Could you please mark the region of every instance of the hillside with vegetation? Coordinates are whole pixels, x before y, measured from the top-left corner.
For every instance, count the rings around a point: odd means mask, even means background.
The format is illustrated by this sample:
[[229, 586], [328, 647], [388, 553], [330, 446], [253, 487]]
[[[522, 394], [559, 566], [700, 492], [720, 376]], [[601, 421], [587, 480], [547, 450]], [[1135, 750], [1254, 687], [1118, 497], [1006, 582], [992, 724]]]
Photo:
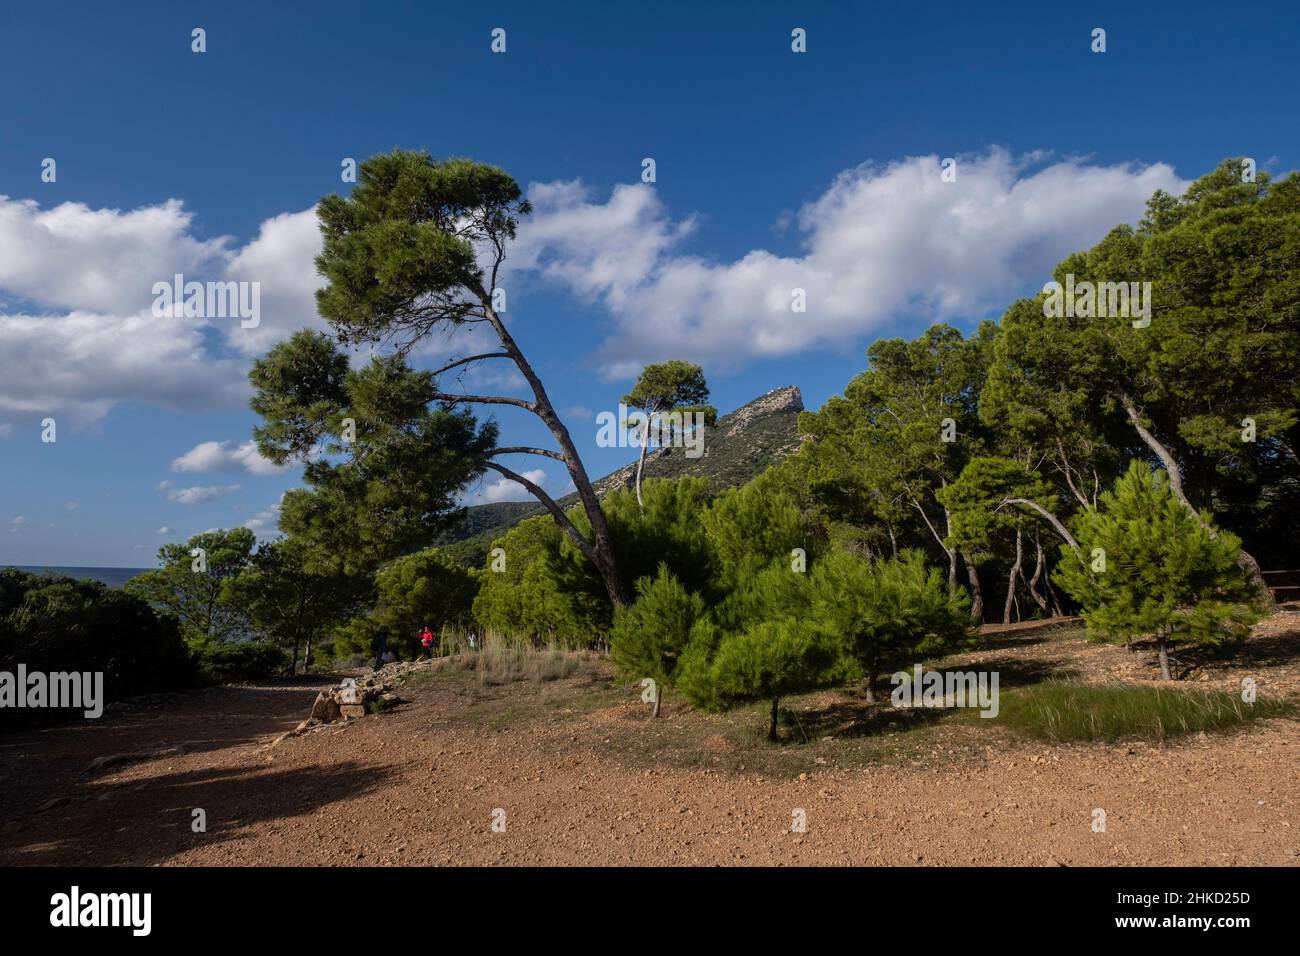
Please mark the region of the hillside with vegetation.
[[[686, 457], [686, 449], [669, 447], [651, 450], [646, 457], [643, 478], [707, 478], [715, 491], [741, 485], [799, 448], [798, 415], [804, 408], [800, 390], [794, 385], [771, 390], [718, 419], [716, 425], [706, 429], [703, 454], [698, 458]], [[461, 564], [471, 567], [482, 567], [494, 540], [524, 519], [545, 514], [543, 506], [534, 501], [493, 503], [466, 508], [463, 521], [443, 534], [437, 545]], [[592, 482], [601, 499], [615, 489], [630, 488], [635, 480], [635, 462]], [[577, 495], [571, 494], [557, 502], [566, 509], [577, 503]]]

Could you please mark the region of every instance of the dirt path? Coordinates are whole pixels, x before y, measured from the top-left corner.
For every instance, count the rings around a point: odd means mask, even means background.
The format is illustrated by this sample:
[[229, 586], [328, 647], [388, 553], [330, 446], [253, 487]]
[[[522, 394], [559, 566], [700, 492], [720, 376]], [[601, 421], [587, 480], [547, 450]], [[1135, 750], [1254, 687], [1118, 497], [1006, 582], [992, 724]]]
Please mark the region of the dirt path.
[[[268, 745], [308, 711], [316, 685], [221, 688], [194, 694], [164, 710], [0, 739], [0, 774], [7, 799], [2, 818], [18, 818], [0, 831], [0, 862], [8, 864], [730, 864], [1158, 864], [1217, 865], [1300, 863], [1300, 721], [1277, 719], [1245, 733], [1196, 738], [1170, 747], [1030, 744], [948, 752], [860, 769], [816, 768], [804, 777], [638, 763], [620, 759], [607, 740], [644, 727], [645, 712], [634, 698], [584, 712], [543, 708], [509, 720], [463, 720], [467, 700], [443, 682], [413, 683], [398, 710]], [[152, 750], [161, 755], [85, 773], [96, 755]], [[193, 809], [206, 811], [207, 833], [192, 833]], [[1106, 832], [1092, 832], [1093, 809], [1106, 812]], [[669, 709], [666, 721], [699, 719], [680, 707]], [[492, 831], [496, 809], [505, 810], [506, 833]], [[791, 832], [801, 809], [808, 832]], [[568, 694], [563, 680], [546, 693]]]

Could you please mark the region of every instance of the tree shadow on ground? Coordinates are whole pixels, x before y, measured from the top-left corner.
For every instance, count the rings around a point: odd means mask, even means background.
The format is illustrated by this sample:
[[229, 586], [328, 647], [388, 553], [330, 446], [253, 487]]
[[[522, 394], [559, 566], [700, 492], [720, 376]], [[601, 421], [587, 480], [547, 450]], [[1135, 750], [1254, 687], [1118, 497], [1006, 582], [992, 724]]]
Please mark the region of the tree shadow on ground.
[[114, 772], [151, 758], [149, 753], [176, 748], [187, 754], [210, 752], [247, 745], [290, 729], [308, 715], [319, 687], [330, 678], [287, 678], [275, 685], [210, 687], [187, 695], [181, 700], [165, 705], [105, 715], [100, 718], [0, 735], [0, 783], [5, 793], [0, 823], [24, 819], [50, 800], [74, 794], [86, 784], [89, 768], [97, 758], [118, 756], [132, 758], [119, 761], [110, 769]]
[[[369, 793], [386, 782], [398, 768], [348, 763], [326, 767], [308, 767], [278, 771], [253, 763], [227, 768], [205, 768], [169, 774], [115, 786], [84, 779], [80, 792], [55, 810], [32, 817], [19, 829], [0, 836], [0, 861], [7, 865], [156, 865], [187, 850], [239, 838], [245, 829], [258, 823], [308, 815], [327, 805]], [[205, 810], [207, 831], [197, 834], [191, 829], [196, 807]]]
[[[827, 736], [842, 738], [858, 738], [915, 730], [950, 716], [956, 709], [951, 707], [895, 707], [891, 705], [889, 683], [885, 680], [874, 704], [862, 697], [842, 699], [806, 710], [781, 710], [780, 721], [789, 731], [788, 744], [812, 742]], [[979, 671], [998, 673], [999, 690], [1032, 685], [1046, 680], [1068, 678], [1072, 673], [1054, 663], [1005, 658], [981, 663]], [[958, 666], [943, 667], [936, 665], [927, 670], [942, 671], [969, 670]]]

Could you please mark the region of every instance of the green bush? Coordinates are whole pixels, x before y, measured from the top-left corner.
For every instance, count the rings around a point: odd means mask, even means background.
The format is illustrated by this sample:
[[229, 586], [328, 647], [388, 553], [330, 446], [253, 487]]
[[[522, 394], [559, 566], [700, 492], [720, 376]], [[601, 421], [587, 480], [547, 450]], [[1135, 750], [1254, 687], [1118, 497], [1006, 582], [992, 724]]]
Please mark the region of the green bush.
[[705, 602], [698, 594], [690, 593], [668, 569], [667, 565], [661, 565], [655, 578], [646, 577], [637, 582], [637, 599], [630, 607], [617, 609], [610, 637], [610, 655], [624, 677], [633, 680], [652, 679], [657, 683], [653, 715], [658, 716], [664, 691], [674, 686], [677, 665], [695, 624], [706, 612]]
[[1135, 460], [1113, 490], [1102, 494], [1099, 508], [1088, 508], [1074, 521], [1081, 554], [1065, 547], [1056, 580], [1081, 605], [1090, 635], [1118, 644], [1149, 634], [1156, 640], [1163, 678], [1170, 678], [1166, 649], [1176, 642], [1200, 643], [1226, 649], [1245, 640], [1253, 623], [1260, 617], [1254, 585], [1239, 563], [1240, 541], [1235, 535], [1214, 530], [1208, 514], [1195, 515], [1175, 498], [1164, 473]]
[[[5, 568], [0, 571], [0, 670], [12, 672], [20, 662], [31, 672], [103, 672], [105, 702], [193, 686], [197, 678], [194, 662], [173, 616], [157, 614], [146, 601], [94, 581], [33, 574]], [[7, 728], [61, 720], [69, 715], [65, 709], [4, 709], [0, 716]]]
[[220, 683], [226, 683], [252, 680], [286, 672], [290, 663], [290, 656], [284, 649], [269, 641], [215, 642], [204, 646], [199, 651], [200, 667], [205, 677]]

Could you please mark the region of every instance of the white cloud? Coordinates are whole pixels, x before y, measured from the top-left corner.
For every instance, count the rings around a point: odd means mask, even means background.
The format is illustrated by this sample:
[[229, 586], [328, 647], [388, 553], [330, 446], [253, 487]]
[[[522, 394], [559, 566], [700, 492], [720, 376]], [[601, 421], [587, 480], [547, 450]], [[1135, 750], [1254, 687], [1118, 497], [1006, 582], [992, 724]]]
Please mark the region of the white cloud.
[[28, 524], [28, 519], [24, 516], [20, 515], [12, 518], [12, 525], [19, 526]]
[[[313, 209], [280, 215], [264, 222], [257, 236], [243, 247], [233, 247], [230, 237], [202, 240], [192, 235], [193, 218], [176, 199], [135, 210], [92, 209], [81, 203], [65, 203], [43, 210], [36, 202], [0, 196], [0, 291], [0, 344], [0, 419], [52, 415], [85, 425], [100, 420], [115, 404], [132, 403], [183, 410], [242, 407], [248, 399], [247, 360], [303, 326], [322, 327], [312, 296], [319, 281], [312, 261], [321, 244]], [[177, 272], [190, 281], [235, 280], [260, 282], [261, 323], [245, 330], [237, 319], [201, 319], [152, 315], [154, 282], [171, 282]], [[0, 425], [0, 434], [11, 430], [8, 422]]]
[[[959, 158], [957, 182], [943, 183], [938, 156], [912, 157], [882, 166], [866, 165], [841, 173], [827, 191], [792, 217], [803, 237], [801, 254], [787, 256], [756, 248], [733, 262], [714, 262], [678, 251], [682, 239], [694, 230], [694, 218], [674, 225], [651, 187], [620, 185], [605, 203], [593, 203], [579, 183], [530, 185], [537, 216], [520, 227], [522, 254], [511, 257], [513, 266], [534, 269], [607, 307], [616, 326], [599, 351], [610, 375], [627, 375], [646, 361], [686, 354], [695, 359], [729, 360], [797, 353], [820, 344], [841, 343], [870, 335], [894, 318], [917, 313], [928, 322], [979, 316], [1000, 310], [1028, 285], [1042, 281], [1061, 257], [1095, 243], [1116, 223], [1137, 221], [1156, 188], [1180, 194], [1187, 186], [1167, 164], [1098, 166], [1071, 159], [1045, 165], [1040, 154], [1016, 158], [996, 147], [981, 155]], [[807, 313], [792, 313], [792, 289], [806, 290]]]
[[160, 535], [168, 535], [173, 533], [173, 529], [168, 526], [163, 526], [158, 529], [156, 533]]
[[79, 502], [71, 501], [66, 502], [64, 506], [66, 511], [76, 511], [79, 507]]
[[193, 486], [181, 488], [175, 488], [170, 481], [164, 481], [156, 485], [156, 490], [164, 492], [169, 500], [176, 503], [187, 505], [194, 505], [208, 503], [238, 492], [242, 486], [237, 484], [231, 485], [209, 486]]
[[178, 472], [203, 473], [218, 471], [242, 470], [254, 475], [271, 475], [286, 470], [261, 456], [252, 440], [237, 444], [230, 442], [204, 441], [171, 462], [171, 470]]
[[283, 494], [279, 502], [255, 514], [244, 522], [243, 526], [253, 531], [259, 537], [264, 537], [269, 534], [275, 533], [278, 529], [278, 522]]
[[[468, 505], [484, 504], [505, 501], [521, 501], [534, 500], [533, 495], [525, 487], [510, 479], [503, 477], [497, 481], [483, 484], [475, 491], [465, 496], [461, 504]], [[519, 472], [519, 474], [541, 487], [545, 487], [546, 475], [542, 468]]]
[[0, 195], [0, 286], [34, 301], [68, 310], [127, 314], [146, 308], [153, 300], [151, 288], [154, 281], [169, 280], [173, 274], [205, 271], [225, 260], [229, 237], [201, 241], [190, 234], [193, 218], [177, 199], [127, 212], [115, 209], [92, 209], [81, 203], [66, 202], [43, 211], [34, 200], [16, 200]]
[[238, 281], [257, 281], [260, 285], [260, 324], [255, 328], [243, 329], [237, 321], [225, 326], [230, 344], [247, 356], [261, 355], [276, 343], [303, 328], [327, 329], [328, 325], [316, 312], [315, 291], [325, 283], [315, 270], [314, 260], [323, 247], [315, 211], [313, 207], [296, 213], [281, 214], [263, 222], [257, 236], [233, 256], [226, 271], [226, 278]]

